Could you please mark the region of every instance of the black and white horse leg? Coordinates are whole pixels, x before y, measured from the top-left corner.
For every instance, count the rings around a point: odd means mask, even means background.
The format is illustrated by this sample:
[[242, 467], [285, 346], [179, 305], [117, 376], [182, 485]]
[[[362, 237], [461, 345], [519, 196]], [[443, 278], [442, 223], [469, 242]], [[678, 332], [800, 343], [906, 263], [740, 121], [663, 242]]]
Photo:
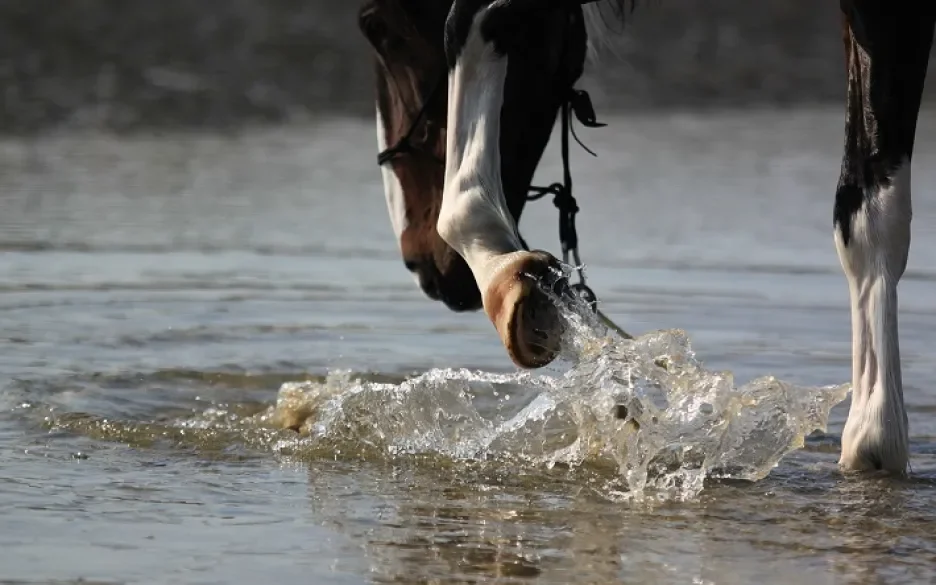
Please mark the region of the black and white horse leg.
[[897, 286], [906, 266], [910, 242], [911, 209], [910, 170], [917, 119], [936, 18], [936, 2], [901, 2], [890, 0], [841, 0], [848, 79], [845, 143], [841, 174], [834, 204], [834, 235], [837, 251], [849, 285], [852, 323], [852, 403], [843, 434], [840, 466], [850, 470], [883, 470], [905, 473], [909, 457], [907, 417], [903, 397], [898, 336]]
[[445, 183], [437, 229], [442, 239], [466, 260], [482, 293], [484, 309], [496, 328], [511, 359], [522, 367], [540, 367], [552, 361], [558, 354], [560, 325], [557, 309], [535, 281], [550, 278], [559, 265], [557, 260], [545, 252], [526, 251], [507, 205], [502, 182], [500, 145], [501, 115], [507, 76], [508, 57], [491, 35], [503, 13], [504, 3], [487, 0], [456, 0], [447, 25], [446, 46], [449, 68], [449, 99]]

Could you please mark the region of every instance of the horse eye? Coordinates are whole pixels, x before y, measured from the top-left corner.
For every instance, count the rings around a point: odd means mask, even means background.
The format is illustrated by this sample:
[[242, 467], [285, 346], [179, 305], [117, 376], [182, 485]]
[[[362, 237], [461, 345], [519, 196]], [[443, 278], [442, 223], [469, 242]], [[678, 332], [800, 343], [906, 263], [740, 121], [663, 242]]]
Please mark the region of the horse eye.
[[371, 12], [362, 16], [360, 20], [359, 25], [363, 33], [372, 43], [376, 44], [386, 33], [386, 26], [382, 19], [378, 18], [375, 13]]
[[387, 25], [386, 21], [375, 12], [370, 12], [361, 16], [359, 20], [359, 25], [363, 33], [375, 50], [385, 55], [399, 52], [406, 44], [403, 38]]

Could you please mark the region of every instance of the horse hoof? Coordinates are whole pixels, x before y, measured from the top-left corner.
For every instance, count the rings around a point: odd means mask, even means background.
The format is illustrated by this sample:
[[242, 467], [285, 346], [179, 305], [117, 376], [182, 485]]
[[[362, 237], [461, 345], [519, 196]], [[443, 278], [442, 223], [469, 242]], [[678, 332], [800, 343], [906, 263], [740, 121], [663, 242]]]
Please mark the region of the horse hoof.
[[547, 365], [557, 357], [560, 349], [561, 327], [560, 314], [558, 308], [545, 292], [544, 287], [554, 288], [558, 278], [560, 265], [557, 259], [545, 252], [539, 251], [513, 253], [492, 276], [484, 293], [483, 303], [485, 311], [493, 323], [512, 361], [522, 368], [538, 368]]

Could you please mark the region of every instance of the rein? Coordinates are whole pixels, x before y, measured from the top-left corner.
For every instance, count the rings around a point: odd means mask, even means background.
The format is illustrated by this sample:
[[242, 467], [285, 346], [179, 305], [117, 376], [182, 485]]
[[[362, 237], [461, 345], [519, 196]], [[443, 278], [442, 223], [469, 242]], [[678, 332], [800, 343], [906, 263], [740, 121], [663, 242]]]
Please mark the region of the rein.
[[559, 211], [559, 236], [562, 252], [563, 263], [569, 264], [570, 254], [580, 281], [571, 286], [593, 309], [597, 311], [597, 296], [587, 284], [578, 248], [578, 240], [575, 217], [580, 210], [572, 193], [572, 181], [569, 157], [569, 134], [573, 137], [579, 145], [593, 156], [598, 156], [583, 144], [572, 128], [571, 121], [572, 113], [586, 127], [595, 128], [607, 126], [597, 121], [590, 97], [586, 91], [570, 88], [567, 100], [563, 102], [561, 110], [561, 152], [563, 168], [563, 182], [552, 184], [546, 187], [530, 186], [527, 201], [536, 201], [549, 194], [553, 194], [553, 203]]

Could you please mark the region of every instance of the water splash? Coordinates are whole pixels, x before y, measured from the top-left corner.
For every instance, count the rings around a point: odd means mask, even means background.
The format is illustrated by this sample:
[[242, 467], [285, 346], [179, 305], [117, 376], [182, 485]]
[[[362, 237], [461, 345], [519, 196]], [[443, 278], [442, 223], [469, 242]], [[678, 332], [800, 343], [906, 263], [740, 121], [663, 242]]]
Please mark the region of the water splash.
[[373, 376], [362, 379], [340, 371], [314, 381], [281, 383], [276, 404], [213, 402], [212, 407], [177, 408], [154, 420], [122, 412], [107, 416], [75, 412], [73, 397], [62, 405], [28, 406], [49, 428], [142, 446], [168, 444], [216, 457], [266, 456], [271, 450], [286, 456], [311, 460], [326, 458], [381, 460], [405, 458], [461, 470], [483, 469], [499, 474], [536, 476], [559, 467], [578, 481], [613, 499], [640, 500], [692, 499], [700, 493], [707, 478], [763, 479], [787, 453], [801, 447], [809, 433], [826, 430], [830, 410], [845, 398], [850, 386], [800, 387], [767, 376], [736, 387], [731, 372], [708, 371], [696, 358], [684, 331], [659, 331], [626, 340], [610, 329], [577, 298], [558, 298], [565, 321], [561, 360], [567, 367], [501, 375], [460, 369], [435, 369], [403, 382]]
[[707, 477], [761, 480], [786, 454], [801, 447], [811, 431], [825, 431], [830, 410], [845, 398], [850, 386], [800, 387], [767, 376], [736, 387], [731, 372], [710, 372], [696, 359], [686, 334], [680, 330], [658, 331], [628, 341], [617, 336], [580, 304], [568, 306], [563, 358], [573, 364], [564, 374], [536, 373], [496, 374], [439, 368], [399, 384], [356, 382], [347, 374], [335, 373], [324, 382], [284, 383], [276, 404], [264, 417], [276, 427], [298, 430], [302, 438], [280, 443], [278, 449], [293, 453], [307, 449], [360, 449], [391, 455], [426, 453], [457, 459], [499, 459], [549, 467], [559, 464], [613, 466], [623, 487], [617, 495], [630, 499], [691, 499], [699, 494]]

